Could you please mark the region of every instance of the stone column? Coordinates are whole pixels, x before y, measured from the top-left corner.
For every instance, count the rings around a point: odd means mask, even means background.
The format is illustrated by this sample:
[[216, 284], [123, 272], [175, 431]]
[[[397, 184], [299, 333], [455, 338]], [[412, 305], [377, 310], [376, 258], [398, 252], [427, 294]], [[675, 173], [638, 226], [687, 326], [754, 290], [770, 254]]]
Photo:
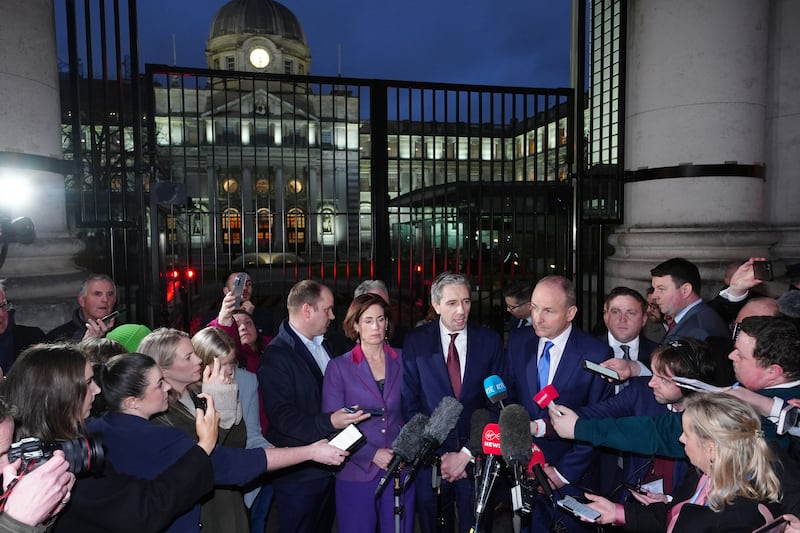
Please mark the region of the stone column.
[[726, 263], [755, 255], [765, 255], [779, 237], [766, 221], [764, 177], [771, 179], [766, 150], [770, 57], [769, 36], [771, 3], [763, 0], [671, 0], [667, 2], [632, 0], [629, 4], [628, 23], [625, 158], [625, 224], [609, 238], [616, 252], [608, 259], [606, 286], [621, 284], [643, 289], [649, 284], [649, 269], [667, 258], [681, 256], [697, 263], [705, 281], [704, 296], [708, 297], [719, 285]]
[[7, 278], [8, 296], [17, 306], [16, 319], [18, 323], [40, 326], [46, 331], [66, 320], [74, 307], [79, 284], [86, 275], [74, 265], [73, 258], [82, 248], [80, 241], [68, 237], [66, 227], [65, 192], [62, 168], [61, 122], [53, 0], [27, 0], [23, 2], [0, 2], [0, 120], [3, 126], [0, 130], [0, 213], [11, 217], [28, 216], [33, 220], [37, 236], [34, 245], [10, 244], [6, 261], [0, 268], [0, 278]]
[[778, 233], [778, 242], [771, 250], [772, 255], [783, 259], [784, 264], [800, 263], [800, 68], [800, 32], [795, 30], [800, 17], [800, 3], [792, 0], [773, 0], [770, 4], [769, 60], [766, 129], [766, 161], [768, 172], [768, 179], [765, 186], [766, 220]]

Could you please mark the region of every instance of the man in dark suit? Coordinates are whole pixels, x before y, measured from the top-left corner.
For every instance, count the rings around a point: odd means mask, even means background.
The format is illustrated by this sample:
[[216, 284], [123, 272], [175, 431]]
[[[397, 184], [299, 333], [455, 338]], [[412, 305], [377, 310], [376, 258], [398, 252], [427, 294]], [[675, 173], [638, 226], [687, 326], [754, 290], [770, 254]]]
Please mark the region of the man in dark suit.
[[[503, 378], [505, 373], [505, 359], [501, 339], [498, 334], [487, 328], [468, 324], [471, 302], [469, 281], [462, 275], [444, 271], [434, 281], [431, 287], [431, 302], [440, 319], [415, 328], [407, 335], [403, 350], [403, 385], [401, 398], [404, 418], [406, 422], [418, 412], [430, 416], [443, 397], [454, 396], [464, 408], [455, 427], [437, 453], [441, 453], [442, 496], [446, 533], [454, 530], [454, 502], [457, 506], [459, 531], [465, 533], [469, 531], [473, 520], [474, 500], [474, 487], [471, 471], [466, 468], [472, 457], [469, 450], [470, 420], [475, 409], [492, 408], [483, 388], [483, 380], [490, 375], [497, 375]], [[425, 533], [437, 531], [437, 499], [431, 487], [431, 468], [421, 470], [416, 482], [417, 507], [421, 529]]]
[[[651, 376], [649, 359], [651, 353], [659, 344], [643, 336], [643, 329], [647, 322], [647, 302], [639, 292], [627, 287], [621, 286], [611, 290], [605, 300], [603, 318], [608, 332], [599, 339], [607, 344], [613, 349], [614, 359], [606, 361], [603, 365], [618, 371], [624, 366], [629, 366], [630, 375]], [[614, 392], [618, 392], [623, 385], [617, 385]]]
[[665, 343], [685, 337], [692, 337], [703, 341], [710, 336], [725, 336], [730, 332], [724, 320], [707, 304], [700, 298], [701, 280], [697, 266], [684, 258], [672, 258], [660, 264], [651, 270], [654, 302], [658, 304], [663, 314], [674, 316], [675, 325], [668, 331], [664, 340]]
[[[329, 436], [335, 431], [368, 418], [362, 411], [350, 414], [341, 409], [331, 412], [321, 412], [321, 401], [323, 375], [332, 355], [325, 345], [323, 336], [333, 318], [333, 295], [328, 288], [312, 280], [303, 280], [293, 286], [287, 298], [288, 319], [282, 323], [277, 334], [266, 348], [258, 372], [258, 380], [269, 425], [266, 434], [267, 439], [276, 446], [295, 446], [309, 444]], [[304, 463], [274, 474], [273, 484], [281, 532], [323, 533], [332, 529], [334, 515], [333, 498], [333, 471], [323, 466], [311, 463]]]
[[509, 285], [503, 290], [503, 294], [506, 310], [511, 316], [509, 324], [509, 335], [512, 335], [516, 330], [531, 326], [530, 307], [530, 302], [532, 287], [530, 283], [523, 281], [515, 281]]
[[20, 325], [16, 324], [14, 318], [14, 310], [11, 303], [6, 299], [4, 280], [0, 280], [0, 365], [1, 375], [5, 375], [21, 351], [33, 344], [44, 341], [45, 335], [41, 328]]
[[[559, 403], [575, 408], [590, 405], [608, 398], [613, 395], [613, 387], [598, 376], [583, 369], [582, 364], [584, 359], [599, 363], [612, 356], [609, 346], [572, 325], [572, 321], [577, 313], [575, 290], [570, 280], [560, 276], [547, 276], [537, 283], [531, 298], [532, 329], [530, 333], [510, 338], [508, 347], [509, 367], [509, 391], [516, 401], [526, 408], [532, 421], [549, 417], [547, 410], [539, 407], [532, 398], [545, 386], [551, 383], [559, 393]], [[536, 438], [536, 444], [541, 448], [548, 463], [544, 469], [552, 484], [566, 494], [579, 495], [583, 492], [572, 484], [577, 484], [583, 487], [595, 485], [597, 481], [590, 466], [595, 452], [592, 447], [557, 438]], [[531, 530], [536, 531], [549, 531], [554, 522], [560, 519], [569, 530], [579, 531], [583, 529], [577, 522], [554, 510], [551, 504], [540, 496], [534, 506], [531, 517]], [[532, 423], [534, 436], [545, 437], [538, 429], [544, 424]]]

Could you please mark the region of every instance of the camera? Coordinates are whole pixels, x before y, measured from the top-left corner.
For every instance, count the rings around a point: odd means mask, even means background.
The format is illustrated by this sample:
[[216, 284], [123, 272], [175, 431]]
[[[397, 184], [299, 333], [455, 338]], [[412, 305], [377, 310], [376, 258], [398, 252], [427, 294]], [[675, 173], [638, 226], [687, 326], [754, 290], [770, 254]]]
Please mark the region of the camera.
[[22, 469], [34, 469], [50, 459], [56, 450], [62, 450], [69, 465], [69, 471], [76, 475], [85, 474], [94, 474], [102, 471], [104, 466], [105, 458], [102, 442], [102, 434], [94, 434], [71, 439], [59, 440], [52, 442], [46, 442], [34, 437], [28, 437], [11, 444], [8, 454], [8, 460], [12, 463], [18, 459], [22, 458]]
[[33, 221], [28, 217], [18, 217], [12, 220], [9, 216], [0, 215], [0, 243], [3, 244], [13, 243], [30, 244], [34, 242], [35, 238], [35, 231]]

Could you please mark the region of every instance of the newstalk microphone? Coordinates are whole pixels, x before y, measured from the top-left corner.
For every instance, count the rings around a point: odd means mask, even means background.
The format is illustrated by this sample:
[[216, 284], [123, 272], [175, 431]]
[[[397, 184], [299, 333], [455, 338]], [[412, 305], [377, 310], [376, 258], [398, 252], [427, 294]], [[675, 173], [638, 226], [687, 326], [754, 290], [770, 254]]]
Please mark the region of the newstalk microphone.
[[485, 409], [477, 409], [472, 413], [470, 428], [469, 449], [473, 456], [474, 460], [474, 471], [475, 497], [477, 498], [479, 482], [482, 473], [485, 456], [483, 452], [483, 447], [482, 443], [484, 427], [491, 422], [490, 413]]
[[432, 463], [435, 450], [439, 448], [456, 425], [463, 408], [462, 404], [452, 397], [443, 397], [439, 404], [431, 415], [428, 423], [422, 433], [422, 444], [412, 463], [410, 472], [405, 481], [404, 487], [412, 483], [421, 467]]
[[417, 413], [405, 424], [392, 444], [392, 448], [394, 455], [388, 466], [387, 470], [381, 479], [375, 493], [376, 497], [380, 496], [390, 478], [398, 472], [402, 463], [408, 463], [414, 459], [419, 452], [422, 445], [422, 433], [429, 420], [427, 416], [421, 413]]
[[499, 403], [500, 407], [504, 408], [503, 400], [508, 399], [508, 392], [504, 383], [500, 377], [496, 375], [492, 375], [484, 379], [484, 387], [487, 398], [495, 405]]
[[501, 453], [501, 432], [498, 424], [490, 423], [484, 427], [482, 439], [482, 449], [487, 458], [485, 466], [481, 475], [476, 498], [475, 517], [475, 523], [474, 532], [479, 531], [479, 524], [485, 510], [493, 487], [502, 466], [500, 457]]
[[530, 421], [527, 411], [520, 405], [512, 404], [504, 408], [501, 412], [499, 422], [501, 437], [500, 441], [502, 456], [513, 473], [514, 485], [511, 490], [512, 498], [512, 507], [515, 512], [530, 513], [530, 507], [523, 505], [522, 485], [526, 479], [526, 469], [532, 455], [531, 449], [532, 441], [530, 430]]

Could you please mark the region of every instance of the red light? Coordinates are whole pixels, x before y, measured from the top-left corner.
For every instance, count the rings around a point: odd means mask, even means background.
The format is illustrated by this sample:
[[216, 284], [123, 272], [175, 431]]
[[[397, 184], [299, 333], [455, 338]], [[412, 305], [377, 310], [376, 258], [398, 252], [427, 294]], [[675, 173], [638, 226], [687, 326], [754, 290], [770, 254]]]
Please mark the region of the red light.
[[421, 265], [416, 265], [415, 268], [415, 272], [420, 273], [424, 270], [423, 269]]
[[187, 269], [185, 274], [187, 279], [193, 279], [195, 275], [195, 271], [192, 269]]
[[169, 276], [170, 277], [176, 279], [180, 277], [180, 274], [178, 270], [177, 270], [174, 269], [170, 271]]

